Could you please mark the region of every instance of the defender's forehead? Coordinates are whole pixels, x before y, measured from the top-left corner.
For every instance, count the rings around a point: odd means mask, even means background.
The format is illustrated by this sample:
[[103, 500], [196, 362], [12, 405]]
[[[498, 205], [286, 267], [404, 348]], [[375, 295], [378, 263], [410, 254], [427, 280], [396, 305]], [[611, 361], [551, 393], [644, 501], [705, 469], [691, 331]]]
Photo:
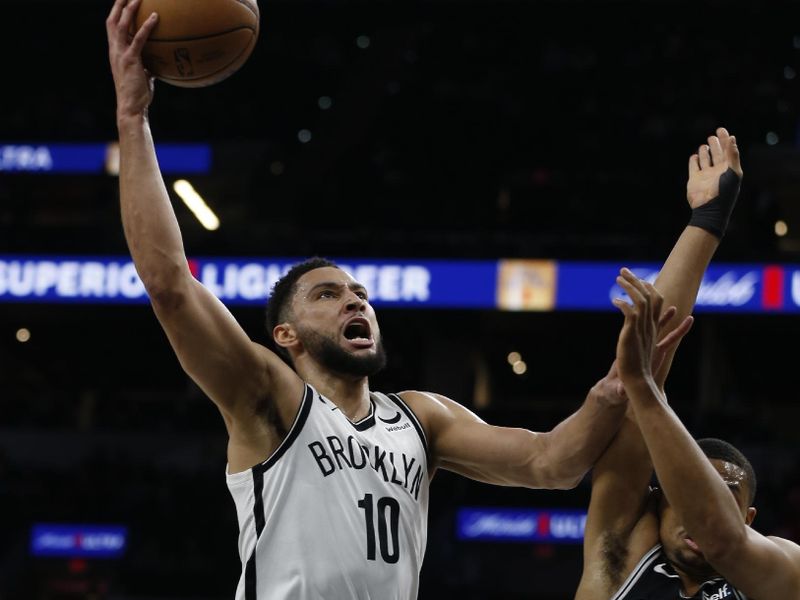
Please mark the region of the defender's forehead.
[[748, 486], [747, 475], [744, 469], [732, 463], [719, 459], [709, 459], [712, 465], [722, 478], [726, 485], [732, 487], [736, 487], [743, 491]]

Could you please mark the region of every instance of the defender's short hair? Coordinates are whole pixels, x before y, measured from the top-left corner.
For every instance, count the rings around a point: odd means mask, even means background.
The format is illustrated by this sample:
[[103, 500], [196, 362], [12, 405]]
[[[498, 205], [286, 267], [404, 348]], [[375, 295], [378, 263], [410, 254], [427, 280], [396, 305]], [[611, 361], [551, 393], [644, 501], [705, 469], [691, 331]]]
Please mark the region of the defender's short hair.
[[266, 325], [268, 337], [277, 353], [291, 364], [289, 352], [273, 342], [272, 333], [276, 325], [286, 321], [290, 314], [291, 300], [296, 290], [296, 285], [299, 278], [310, 271], [320, 268], [327, 267], [340, 268], [334, 262], [321, 257], [315, 256], [295, 265], [281, 278], [274, 284], [266, 308]]
[[696, 441], [704, 453], [709, 459], [715, 459], [724, 461], [740, 467], [745, 473], [745, 478], [749, 492], [748, 501], [748, 506], [752, 506], [756, 493], [757, 481], [754, 469], [749, 461], [742, 452], [729, 443], [723, 440], [715, 438], [704, 438]]

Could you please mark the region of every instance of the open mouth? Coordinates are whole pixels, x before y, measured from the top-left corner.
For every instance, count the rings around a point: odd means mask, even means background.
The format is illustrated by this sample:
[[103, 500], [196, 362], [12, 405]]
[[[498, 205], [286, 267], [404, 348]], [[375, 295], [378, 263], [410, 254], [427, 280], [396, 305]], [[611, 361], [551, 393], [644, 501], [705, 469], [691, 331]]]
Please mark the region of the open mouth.
[[349, 321], [346, 325], [343, 332], [344, 337], [355, 345], [362, 347], [371, 346], [373, 342], [370, 325], [366, 319], [358, 317]]

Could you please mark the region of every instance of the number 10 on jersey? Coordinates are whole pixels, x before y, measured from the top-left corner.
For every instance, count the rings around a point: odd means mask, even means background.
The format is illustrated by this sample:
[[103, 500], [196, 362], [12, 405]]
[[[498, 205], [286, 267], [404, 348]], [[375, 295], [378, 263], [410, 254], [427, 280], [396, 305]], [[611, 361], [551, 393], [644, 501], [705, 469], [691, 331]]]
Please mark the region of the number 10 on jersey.
[[376, 546], [375, 521], [377, 516], [378, 539], [381, 557], [384, 562], [392, 564], [399, 561], [399, 543], [398, 536], [399, 514], [400, 509], [398, 501], [391, 497], [383, 497], [378, 499], [375, 505], [372, 494], [365, 494], [364, 498], [358, 501], [358, 507], [364, 510], [366, 526], [367, 550], [367, 560], [376, 560]]

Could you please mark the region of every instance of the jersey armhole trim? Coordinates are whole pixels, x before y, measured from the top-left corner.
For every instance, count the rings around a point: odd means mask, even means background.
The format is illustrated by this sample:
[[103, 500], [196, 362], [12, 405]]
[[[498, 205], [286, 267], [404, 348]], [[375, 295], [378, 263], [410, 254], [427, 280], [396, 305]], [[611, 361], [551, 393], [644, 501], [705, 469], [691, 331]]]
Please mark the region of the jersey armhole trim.
[[623, 583], [617, 592], [612, 596], [610, 600], [624, 600], [627, 595], [645, 572], [652, 564], [656, 560], [661, 549], [661, 545], [657, 544], [642, 557], [634, 569]]
[[386, 396], [395, 403], [407, 416], [414, 426], [419, 436], [423, 446], [428, 463], [430, 466], [431, 458], [426, 436], [423, 428], [412, 409], [406, 404], [398, 394], [394, 393]]
[[252, 468], [253, 474], [262, 474], [271, 468], [285, 453], [290, 448], [302, 429], [308, 417], [312, 405], [314, 392], [310, 385], [306, 383], [304, 391], [304, 397], [297, 415], [287, 435], [276, 450], [268, 459]]

